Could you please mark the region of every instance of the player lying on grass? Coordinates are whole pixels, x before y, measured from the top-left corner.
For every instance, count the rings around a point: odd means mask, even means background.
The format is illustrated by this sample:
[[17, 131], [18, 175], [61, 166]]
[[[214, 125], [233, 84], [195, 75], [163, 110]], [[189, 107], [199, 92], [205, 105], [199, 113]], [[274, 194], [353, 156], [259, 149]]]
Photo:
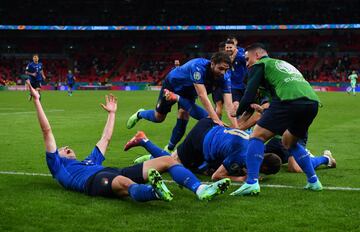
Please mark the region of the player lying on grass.
[[[185, 139], [172, 154], [171, 156], [186, 167], [195, 172], [210, 175], [212, 175], [212, 179], [229, 178], [234, 181], [244, 181], [245, 177], [245, 173], [243, 169], [245, 168], [246, 158], [245, 154], [247, 149], [249, 135], [243, 131], [236, 129], [228, 128], [215, 124], [210, 118], [206, 118], [200, 120], [189, 133]], [[154, 145], [146, 136], [144, 132], [138, 132], [125, 146], [125, 151], [136, 146], [142, 146], [154, 157], [170, 156], [170, 154]], [[276, 174], [280, 169], [281, 161], [278, 156], [271, 154], [266, 154], [261, 167], [261, 172], [265, 174]], [[138, 162], [150, 159], [149, 154], [139, 158]]]
[[[266, 142], [264, 153], [272, 153], [278, 155], [282, 161], [282, 164], [287, 164], [288, 172], [294, 172], [299, 173], [303, 171], [292, 155], [284, 147], [281, 140], [281, 136], [276, 136]], [[261, 116], [264, 112], [269, 107], [269, 103], [266, 98], [261, 101], [262, 105], [252, 104], [255, 110], [254, 114], [249, 118], [245, 121], [239, 122], [239, 127], [243, 130], [247, 129], [255, 125], [257, 121], [261, 118]], [[314, 156], [307, 150], [310, 156], [311, 162], [314, 168], [315, 169], [322, 165], [326, 165], [329, 168], [336, 168], [336, 161], [333, 157], [331, 152], [329, 150], [325, 150], [322, 156]], [[299, 142], [302, 146], [306, 147], [307, 139], [307, 135], [304, 139], [300, 139]]]
[[[270, 152], [275, 154], [279, 156], [282, 161], [283, 164], [287, 164], [287, 171], [290, 172], [299, 173], [303, 172], [301, 168], [298, 164], [294, 158], [289, 152], [289, 151], [284, 148], [281, 141], [281, 137], [275, 136], [265, 144], [265, 153], [269, 153]], [[309, 155], [310, 155], [311, 162], [314, 168], [315, 169], [316, 169], [322, 165], [326, 165], [329, 168], [336, 168], [336, 161], [333, 157], [331, 152], [329, 150], [325, 150], [321, 156], [315, 156], [310, 153], [311, 152], [307, 150]], [[301, 143], [304, 141], [299, 141], [299, 143], [303, 144], [304, 148], [306, 143]]]
[[[209, 185], [203, 185], [192, 173], [170, 157], [162, 157], [158, 159], [151, 160], [142, 164], [132, 166], [119, 169], [101, 166], [105, 158], [104, 156], [111, 139], [115, 122], [115, 115], [117, 108], [117, 99], [111, 95], [106, 95], [106, 104], [101, 104], [102, 108], [108, 112], [108, 118], [102, 136], [89, 156], [82, 161], [76, 160], [76, 156], [73, 150], [68, 147], [63, 147], [58, 149], [49, 123], [39, 100], [39, 94], [27, 80], [27, 84], [33, 97], [38, 118], [43, 134], [46, 150], [46, 158], [49, 170], [54, 178], [66, 189], [85, 193], [92, 196], [119, 197], [129, 196], [136, 201], [164, 200], [169, 202], [172, 198], [172, 194], [165, 185], [158, 171], [168, 171], [175, 181], [194, 192], [200, 200], [208, 200], [217, 195], [224, 192], [228, 187], [230, 183], [230, 179], [224, 179]], [[149, 181], [150, 185], [142, 184]]]

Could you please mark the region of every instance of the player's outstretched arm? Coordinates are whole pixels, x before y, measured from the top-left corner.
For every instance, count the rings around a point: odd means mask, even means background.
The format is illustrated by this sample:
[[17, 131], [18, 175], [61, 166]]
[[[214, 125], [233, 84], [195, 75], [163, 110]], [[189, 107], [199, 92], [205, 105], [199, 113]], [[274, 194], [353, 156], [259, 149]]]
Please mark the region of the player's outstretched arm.
[[115, 123], [115, 116], [117, 109], [117, 98], [111, 94], [105, 96], [106, 103], [105, 104], [100, 104], [103, 109], [108, 112], [108, 116], [106, 124], [104, 128], [103, 133], [101, 138], [96, 145], [104, 156], [106, 151], [106, 150], [110, 142], [112, 136]]
[[199, 98], [205, 109], [208, 113], [211, 119], [216, 123], [223, 126], [223, 122], [220, 120], [213, 107], [207, 95], [207, 92], [205, 86], [202, 84], [194, 84], [195, 89], [199, 97]]
[[55, 152], [57, 148], [55, 139], [53, 135], [51, 127], [40, 102], [40, 96], [38, 92], [31, 85], [29, 80], [27, 80], [26, 83], [28, 87], [33, 98], [33, 101], [36, 109], [37, 115], [43, 135], [46, 149], [46, 151], [50, 153], [54, 153]]

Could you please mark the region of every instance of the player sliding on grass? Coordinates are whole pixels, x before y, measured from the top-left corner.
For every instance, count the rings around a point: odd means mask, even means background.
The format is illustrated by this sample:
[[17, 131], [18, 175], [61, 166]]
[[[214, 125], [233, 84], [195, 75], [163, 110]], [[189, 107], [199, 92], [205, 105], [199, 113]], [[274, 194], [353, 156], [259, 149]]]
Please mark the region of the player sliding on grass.
[[[178, 101], [178, 117], [177, 122], [174, 128], [169, 142], [166, 148], [169, 151], [173, 150], [184, 134], [190, 116], [198, 120], [208, 116], [221, 126], [223, 123], [219, 118], [214, 109], [207, 95], [216, 89], [216, 87], [220, 87], [224, 96], [224, 103], [229, 118], [233, 124], [236, 124], [236, 120], [230, 116], [233, 110], [231, 91], [231, 83], [230, 78], [223, 76], [231, 65], [231, 61], [229, 55], [223, 52], [217, 52], [209, 60], [202, 58], [193, 59], [181, 66], [175, 68], [169, 72], [163, 83], [155, 110], [148, 110], [140, 109], [127, 120], [127, 129], [133, 128], [140, 119], [145, 119], [152, 122], [159, 123], [165, 120], [167, 114], [170, 112], [173, 105]], [[198, 96], [205, 110], [194, 103]]]
[[[214, 123], [211, 119], [206, 118], [200, 120], [194, 127], [186, 137], [183, 143], [178, 146], [177, 150], [172, 153], [172, 157], [182, 163], [187, 168], [195, 172], [208, 175], [212, 175], [212, 179], [229, 178], [234, 181], [245, 181], [245, 174], [244, 170], [246, 161], [246, 153], [248, 145], [248, 141], [249, 135], [242, 131], [237, 129], [227, 128]], [[125, 145], [125, 151], [136, 146], [142, 146], [154, 157], [170, 156], [167, 152], [159, 148], [150, 141], [146, 136], [144, 132], [140, 131]], [[273, 154], [266, 154], [260, 171], [265, 174], [275, 174], [280, 170], [281, 162], [280, 158]], [[139, 158], [134, 162], [141, 162], [151, 158], [148, 154]]]
[[[121, 197], [128, 196], [137, 201], [163, 200], [168, 201], [172, 200], [172, 194], [165, 185], [158, 171], [168, 171], [176, 182], [194, 192], [200, 200], [209, 200], [213, 197], [227, 190], [230, 183], [230, 179], [224, 179], [209, 185], [202, 184], [192, 173], [170, 157], [163, 157], [151, 160], [145, 163], [119, 169], [101, 166], [105, 158], [104, 156], [111, 139], [115, 122], [115, 115], [117, 108], [117, 99], [111, 95], [106, 95], [106, 104], [101, 104], [102, 108], [108, 112], [108, 118], [102, 136], [89, 156], [82, 161], [76, 160], [76, 156], [73, 150], [68, 147], [63, 147], [58, 149], [49, 123], [39, 100], [39, 93], [27, 82], [30, 92], [33, 98], [38, 118], [43, 134], [46, 150], [46, 158], [49, 169], [52, 175], [63, 187], [67, 189], [84, 193], [93, 196], [116, 197]], [[149, 181], [150, 185], [142, 184]]]
[[285, 149], [288, 149], [307, 176], [307, 184], [304, 189], [318, 191], [322, 190], [322, 186], [316, 174], [308, 154], [304, 147], [299, 144], [298, 140], [305, 137], [309, 127], [317, 114], [319, 100], [316, 94], [310, 85], [303, 77], [301, 73], [292, 65], [284, 61], [270, 58], [263, 44], [256, 43], [251, 45], [247, 48], [246, 59], [249, 70], [249, 79], [246, 91], [244, 96], [237, 111], [237, 116], [241, 116], [239, 122], [252, 116], [254, 110], [251, 105], [255, 102], [255, 98], [259, 87], [262, 87], [271, 98], [271, 102], [269, 107], [264, 113], [252, 132], [247, 153], [246, 163], [248, 176], [245, 184], [231, 194], [234, 195], [255, 195], [260, 193], [260, 187], [258, 181], [259, 171], [264, 155], [264, 142], [270, 139], [275, 135], [282, 135], [282, 143]]

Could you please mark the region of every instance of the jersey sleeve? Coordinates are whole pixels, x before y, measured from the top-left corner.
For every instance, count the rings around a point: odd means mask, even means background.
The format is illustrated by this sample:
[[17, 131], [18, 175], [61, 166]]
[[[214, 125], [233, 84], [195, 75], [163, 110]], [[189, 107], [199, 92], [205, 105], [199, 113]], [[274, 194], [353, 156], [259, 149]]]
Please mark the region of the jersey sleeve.
[[250, 106], [250, 104], [254, 103], [256, 97], [257, 91], [261, 83], [264, 78], [264, 65], [262, 64], [255, 64], [250, 70], [248, 76], [249, 81], [244, 94], [243, 98], [242, 98], [236, 114], [238, 116], [242, 115], [245, 111], [251, 113], [254, 111]]
[[240, 154], [236, 153], [233, 153], [224, 159], [223, 163], [222, 163], [229, 174], [231, 176], [239, 176], [243, 175], [242, 165], [241, 162], [241, 158]]
[[238, 48], [238, 52], [236, 56], [236, 58], [239, 62], [244, 63], [246, 64], [245, 55], [245, 50], [242, 48]]
[[204, 73], [205, 73], [203, 69], [198, 65], [196, 64], [194, 64], [190, 66], [190, 77], [191, 81], [195, 84], [204, 84]]
[[102, 163], [105, 159], [104, 155], [101, 152], [97, 146], [94, 147], [96, 148], [94, 148], [89, 156], [83, 160], [84, 163], [93, 165], [94, 164], [101, 165]]
[[224, 76], [223, 78], [223, 82], [222, 89], [224, 94], [227, 93], [231, 93], [231, 72], [229, 71], [227, 71]]
[[58, 153], [58, 152], [57, 148], [56, 151], [54, 153], [46, 152], [46, 159], [48, 167], [53, 176], [57, 175], [56, 174], [59, 170], [61, 166], [61, 161], [60, 157]]
[[33, 70], [30, 62], [28, 65], [27, 65], [25, 70], [29, 72], [33, 72]]

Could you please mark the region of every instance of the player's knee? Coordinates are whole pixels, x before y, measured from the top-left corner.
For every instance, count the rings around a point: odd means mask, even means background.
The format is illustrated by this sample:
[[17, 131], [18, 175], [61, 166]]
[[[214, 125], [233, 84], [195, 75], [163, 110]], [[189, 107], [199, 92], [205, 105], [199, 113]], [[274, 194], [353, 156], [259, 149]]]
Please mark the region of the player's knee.
[[166, 156], [166, 163], [170, 165], [171, 166], [179, 163], [174, 157], [170, 156]]
[[161, 114], [157, 112], [155, 112], [155, 117], [157, 122], [163, 122], [165, 120], [166, 116], [166, 114]]
[[294, 145], [295, 145], [297, 141], [296, 137], [295, 137], [287, 131], [283, 134], [282, 139], [282, 144], [284, 148], [288, 150], [289, 149]]
[[189, 120], [189, 113], [183, 109], [179, 109], [178, 112], [178, 119]]
[[161, 167], [164, 171], [173, 166], [177, 164], [178, 164], [180, 163], [175, 160], [177, 159], [175, 159], [171, 156], [163, 156], [161, 162], [162, 160], [162, 167]]
[[128, 189], [131, 184], [135, 183], [128, 178], [124, 176], [118, 175], [120, 176], [115, 177], [112, 182], [112, 189], [114, 192], [115, 193], [120, 196], [124, 196], [128, 195]]

